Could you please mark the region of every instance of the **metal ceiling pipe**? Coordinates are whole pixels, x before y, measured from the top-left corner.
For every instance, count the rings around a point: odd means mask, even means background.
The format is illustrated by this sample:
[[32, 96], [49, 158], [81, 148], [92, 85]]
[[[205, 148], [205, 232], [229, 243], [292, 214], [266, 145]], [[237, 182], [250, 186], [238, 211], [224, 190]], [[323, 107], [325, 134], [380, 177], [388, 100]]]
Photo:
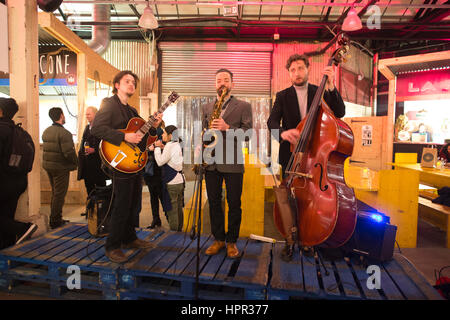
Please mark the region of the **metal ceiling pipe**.
[[[111, 38], [110, 25], [92, 25], [92, 38], [87, 44], [90, 48], [100, 55], [102, 55], [107, 49], [110, 43]], [[92, 16], [94, 21], [109, 22], [110, 20], [110, 5], [99, 5], [95, 4], [97, 5], [93, 5], [93, 11]]]

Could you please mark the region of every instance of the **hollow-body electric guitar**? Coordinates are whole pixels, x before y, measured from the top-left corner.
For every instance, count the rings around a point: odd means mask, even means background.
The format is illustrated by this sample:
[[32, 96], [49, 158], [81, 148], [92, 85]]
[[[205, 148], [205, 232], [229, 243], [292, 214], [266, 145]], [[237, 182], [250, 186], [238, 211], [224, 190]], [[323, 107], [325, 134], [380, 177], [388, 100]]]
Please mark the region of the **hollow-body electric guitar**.
[[[145, 166], [148, 160], [147, 147], [156, 141], [157, 137], [149, 135], [145, 145], [129, 143], [124, 140], [120, 145], [116, 145], [104, 140], [101, 141], [99, 149], [102, 161], [110, 168], [119, 172], [132, 174], [142, 170]], [[139, 133], [145, 136], [155, 121], [154, 117], [150, 115], [150, 119], [147, 122], [141, 118], [135, 117], [130, 119], [125, 129], [118, 130], [124, 133]], [[159, 108], [158, 113], [163, 113], [164, 111], [170, 104], [175, 102], [179, 97], [176, 92], [172, 92], [165, 103]]]

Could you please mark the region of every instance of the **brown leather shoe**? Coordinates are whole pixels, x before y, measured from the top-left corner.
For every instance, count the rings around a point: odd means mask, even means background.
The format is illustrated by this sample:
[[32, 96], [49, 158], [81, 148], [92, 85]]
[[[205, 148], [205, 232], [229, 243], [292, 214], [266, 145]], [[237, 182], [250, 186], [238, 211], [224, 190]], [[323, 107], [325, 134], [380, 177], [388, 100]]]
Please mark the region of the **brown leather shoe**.
[[105, 255], [107, 256], [110, 261], [117, 263], [123, 263], [127, 261], [128, 259], [120, 249], [112, 249], [114, 250], [106, 251]]
[[227, 256], [230, 258], [237, 258], [239, 255], [239, 250], [237, 248], [235, 243], [228, 243], [227, 246]]
[[206, 255], [216, 255], [221, 249], [225, 247], [225, 242], [223, 241], [219, 241], [215, 240], [212, 245], [208, 248], [207, 249], [205, 252]]
[[152, 243], [147, 241], [142, 240], [138, 238], [130, 243], [124, 244], [122, 244], [122, 248], [127, 249], [146, 249], [155, 247], [156, 246]]

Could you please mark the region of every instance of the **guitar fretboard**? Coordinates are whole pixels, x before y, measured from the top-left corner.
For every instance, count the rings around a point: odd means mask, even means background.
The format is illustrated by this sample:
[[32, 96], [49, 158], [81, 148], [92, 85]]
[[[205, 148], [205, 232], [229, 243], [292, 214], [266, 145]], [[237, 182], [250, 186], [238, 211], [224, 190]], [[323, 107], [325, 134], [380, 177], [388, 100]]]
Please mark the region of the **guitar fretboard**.
[[[163, 113], [171, 103], [175, 102], [178, 97], [176, 94], [171, 94], [166, 102], [158, 109], [158, 113]], [[153, 125], [156, 120], [153, 116], [152, 114], [150, 117], [150, 119], [138, 130], [140, 131], [145, 135], [150, 129]]]

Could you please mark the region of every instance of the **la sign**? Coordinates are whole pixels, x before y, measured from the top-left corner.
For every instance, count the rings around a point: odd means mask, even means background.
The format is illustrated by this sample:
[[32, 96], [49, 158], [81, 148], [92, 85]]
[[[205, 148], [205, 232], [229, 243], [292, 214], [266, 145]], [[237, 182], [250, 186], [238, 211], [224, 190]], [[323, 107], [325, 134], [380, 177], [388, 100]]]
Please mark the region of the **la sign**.
[[421, 95], [434, 95], [438, 94], [450, 95], [450, 69], [445, 69], [443, 70], [438, 70], [418, 72], [403, 74], [399, 74], [397, 77], [397, 88], [396, 93], [398, 97], [411, 97]]

